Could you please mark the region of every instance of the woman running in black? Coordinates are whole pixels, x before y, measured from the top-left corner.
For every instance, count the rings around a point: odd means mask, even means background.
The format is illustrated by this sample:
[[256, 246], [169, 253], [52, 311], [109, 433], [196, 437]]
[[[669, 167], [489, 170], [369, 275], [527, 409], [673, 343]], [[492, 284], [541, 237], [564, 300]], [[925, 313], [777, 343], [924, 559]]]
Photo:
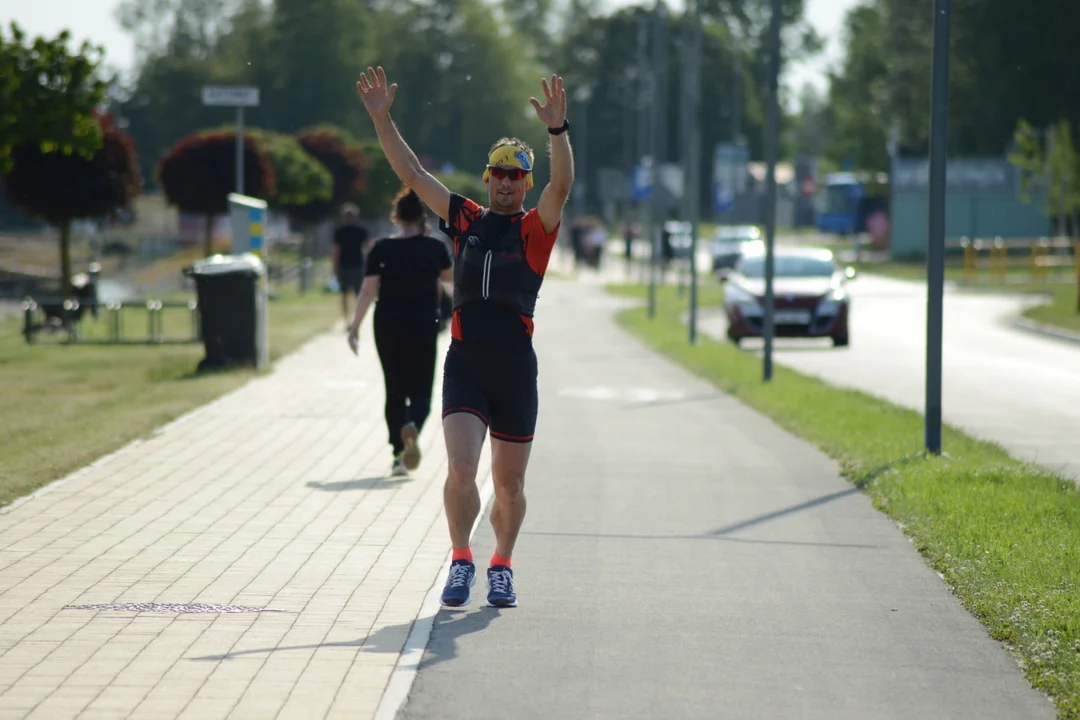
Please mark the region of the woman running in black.
[[391, 219], [399, 228], [397, 234], [376, 243], [368, 255], [364, 280], [348, 335], [349, 346], [356, 354], [359, 328], [372, 301], [377, 300], [374, 316], [374, 337], [384, 375], [385, 393], [385, 417], [394, 454], [392, 475], [403, 475], [417, 467], [420, 461], [418, 435], [430, 412], [440, 318], [440, 281], [449, 284], [453, 281], [452, 261], [445, 242], [427, 235], [425, 208], [414, 191], [404, 188], [395, 199]]
[[502, 138], [491, 147], [483, 177], [488, 186], [488, 207], [453, 193], [424, 169], [396, 129], [389, 113], [398, 86], [388, 84], [383, 70], [369, 68], [357, 84], [387, 158], [398, 175], [441, 219], [440, 227], [454, 242], [454, 308], [451, 323], [452, 342], [445, 360], [443, 382], [443, 425], [449, 469], [443, 497], [454, 551], [442, 603], [458, 607], [467, 603], [476, 574], [470, 546], [471, 529], [481, 509], [476, 479], [483, 444], [490, 433], [494, 501], [490, 517], [497, 545], [487, 571], [488, 603], [502, 608], [517, 605], [510, 557], [525, 515], [524, 479], [536, 423], [538, 395], [536, 357], [532, 343], [535, 304], [573, 180], [573, 164], [566, 117], [566, 95], [561, 77], [543, 80], [544, 102], [529, 98], [539, 119], [550, 132], [550, 180], [532, 210], [523, 209], [525, 197], [533, 182], [533, 151], [517, 138]]

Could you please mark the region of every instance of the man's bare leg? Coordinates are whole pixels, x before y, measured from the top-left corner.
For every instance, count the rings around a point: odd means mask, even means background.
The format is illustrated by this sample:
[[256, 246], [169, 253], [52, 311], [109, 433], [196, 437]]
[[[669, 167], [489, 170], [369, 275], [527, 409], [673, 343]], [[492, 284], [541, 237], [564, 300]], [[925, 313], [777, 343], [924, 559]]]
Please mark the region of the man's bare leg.
[[453, 548], [453, 557], [447, 582], [442, 595], [442, 604], [457, 607], [466, 604], [471, 596], [469, 590], [475, 581], [475, 567], [469, 546], [471, 531], [482, 506], [476, 480], [480, 456], [487, 431], [485, 423], [470, 413], [454, 413], [444, 418], [443, 423], [448, 459], [448, 475], [444, 487], [444, 506]]
[[526, 513], [526, 497], [524, 492], [525, 474], [531, 450], [532, 444], [502, 441], [492, 438], [492, 472], [494, 487], [494, 500], [490, 518], [496, 539], [496, 554], [508, 559], [512, 553]]
[[477, 478], [479, 461], [487, 430], [486, 425], [476, 416], [466, 413], [455, 413], [444, 418], [443, 422], [448, 461], [448, 475], [444, 488], [444, 503], [452, 544], [455, 549], [468, 548], [472, 528], [481, 509]]
[[492, 473], [494, 488], [494, 501], [490, 517], [496, 539], [496, 549], [487, 571], [488, 587], [488, 604], [495, 607], [513, 607], [518, 605], [511, 566], [511, 558], [526, 511], [526, 499], [524, 491], [525, 474], [531, 449], [531, 443], [516, 443], [497, 440], [492, 438]]

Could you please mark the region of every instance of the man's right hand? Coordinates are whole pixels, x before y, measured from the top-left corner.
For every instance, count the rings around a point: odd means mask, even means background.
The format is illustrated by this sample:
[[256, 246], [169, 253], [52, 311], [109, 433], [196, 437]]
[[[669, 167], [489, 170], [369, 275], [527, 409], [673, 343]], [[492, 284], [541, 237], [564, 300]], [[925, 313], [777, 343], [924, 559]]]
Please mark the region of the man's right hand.
[[357, 85], [365, 107], [373, 119], [388, 115], [395, 96], [397, 87], [396, 83], [391, 85], [387, 81], [385, 72], [381, 66], [376, 69], [368, 68], [366, 74], [362, 73]]

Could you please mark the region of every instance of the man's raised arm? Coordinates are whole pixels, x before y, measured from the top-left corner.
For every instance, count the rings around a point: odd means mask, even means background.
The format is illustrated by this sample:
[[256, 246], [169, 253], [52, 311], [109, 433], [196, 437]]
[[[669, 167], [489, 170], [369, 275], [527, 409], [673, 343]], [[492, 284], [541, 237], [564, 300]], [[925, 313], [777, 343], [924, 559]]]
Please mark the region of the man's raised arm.
[[542, 106], [535, 97], [530, 99], [539, 119], [547, 125], [551, 134], [550, 149], [550, 169], [551, 177], [538, 202], [537, 211], [545, 232], [552, 233], [561, 222], [564, 207], [570, 193], [574, 179], [573, 157], [568, 134], [568, 125], [566, 121], [566, 96], [562, 78], [553, 74], [550, 86], [545, 78], [542, 83], [546, 103]]
[[442, 183], [423, 168], [415, 154], [400, 135], [389, 114], [397, 88], [396, 84], [388, 85], [384, 71], [381, 66], [376, 70], [369, 68], [361, 77], [357, 85], [366, 109], [371, 117], [386, 158], [403, 183], [411, 187], [425, 204], [443, 220], [449, 224], [450, 192]]

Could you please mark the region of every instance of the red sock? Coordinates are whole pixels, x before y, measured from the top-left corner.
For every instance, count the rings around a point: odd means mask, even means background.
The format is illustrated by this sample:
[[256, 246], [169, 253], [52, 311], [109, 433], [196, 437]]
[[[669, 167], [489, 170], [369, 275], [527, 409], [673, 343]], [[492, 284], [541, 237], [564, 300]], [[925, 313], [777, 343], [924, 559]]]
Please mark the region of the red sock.
[[503, 566], [509, 568], [511, 567], [511, 557], [509, 556], [504, 557], [495, 552], [493, 555], [489, 566], [494, 566], [498, 565]]
[[473, 562], [473, 555], [471, 551], [471, 547], [466, 547], [461, 549], [457, 548], [453, 548], [452, 561], [465, 560], [469, 562]]

